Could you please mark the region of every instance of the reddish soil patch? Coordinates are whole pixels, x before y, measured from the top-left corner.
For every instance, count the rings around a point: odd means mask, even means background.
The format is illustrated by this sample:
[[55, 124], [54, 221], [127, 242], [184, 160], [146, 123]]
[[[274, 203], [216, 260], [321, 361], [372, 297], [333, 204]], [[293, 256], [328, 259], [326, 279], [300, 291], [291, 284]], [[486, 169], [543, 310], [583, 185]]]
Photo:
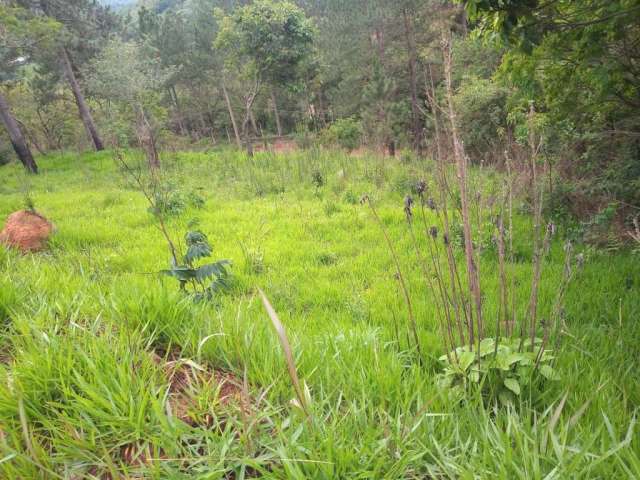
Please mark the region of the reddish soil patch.
[[[168, 407], [174, 417], [193, 427], [212, 428], [216, 420], [220, 423], [220, 417], [214, 420], [213, 409], [219, 406], [224, 418], [226, 408], [238, 408], [243, 412], [249, 412], [250, 398], [239, 378], [231, 373], [208, 368], [185, 358], [181, 358], [177, 352], [166, 352], [160, 351], [151, 353], [151, 358], [161, 369], [169, 385]], [[115, 455], [114, 461], [133, 469], [142, 469], [158, 461], [167, 460], [167, 454], [161, 449], [135, 441], [121, 446]], [[95, 466], [87, 471], [88, 477], [81, 477], [103, 480], [114, 480], [113, 474]], [[196, 394], [205, 390], [218, 393], [215, 401], [206, 407], [198, 404]]]
[[257, 144], [254, 148], [255, 152], [266, 151], [270, 151], [274, 153], [288, 153], [297, 150], [297, 145], [294, 141], [286, 139], [275, 139], [272, 143], [268, 145], [266, 149], [263, 144]]
[[190, 360], [171, 355], [168, 361], [154, 353], [153, 358], [156, 363], [160, 365], [169, 383], [169, 407], [175, 417], [194, 427], [212, 427], [214, 420], [212, 413], [207, 411], [197, 404], [196, 393], [204, 389], [217, 393], [216, 406], [226, 407], [235, 406], [246, 412], [250, 403], [248, 394], [243, 387], [242, 381], [232, 373], [207, 368]]
[[53, 225], [46, 218], [39, 214], [31, 211], [23, 210], [12, 213], [8, 218], [4, 228], [0, 233], [0, 242], [18, 249], [24, 253], [42, 250], [45, 246], [50, 235], [53, 230]]
[[378, 148], [374, 149], [365, 147], [360, 147], [355, 149], [350, 152], [350, 156], [354, 157], [377, 156], [381, 156], [388, 157], [392, 156], [387, 148]]

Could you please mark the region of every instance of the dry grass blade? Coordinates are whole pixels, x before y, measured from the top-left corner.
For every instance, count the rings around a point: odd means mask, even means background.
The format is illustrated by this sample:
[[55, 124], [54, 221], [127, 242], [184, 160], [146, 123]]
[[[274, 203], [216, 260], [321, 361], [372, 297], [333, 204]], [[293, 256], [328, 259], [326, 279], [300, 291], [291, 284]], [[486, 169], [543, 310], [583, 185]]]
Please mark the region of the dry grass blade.
[[547, 447], [548, 437], [553, 434], [555, 427], [559, 420], [565, 404], [569, 394], [568, 395], [568, 391], [562, 398], [553, 413], [550, 419], [546, 433], [542, 440], [541, 449], [542, 452], [545, 452]]
[[308, 405], [298, 377], [291, 347], [284, 327], [277, 314], [264, 293], [259, 287], [258, 291], [261, 297], [262, 302], [267, 312], [276, 331], [280, 343], [284, 353], [289, 375], [294, 387], [297, 396], [301, 406], [307, 416], [310, 416]]

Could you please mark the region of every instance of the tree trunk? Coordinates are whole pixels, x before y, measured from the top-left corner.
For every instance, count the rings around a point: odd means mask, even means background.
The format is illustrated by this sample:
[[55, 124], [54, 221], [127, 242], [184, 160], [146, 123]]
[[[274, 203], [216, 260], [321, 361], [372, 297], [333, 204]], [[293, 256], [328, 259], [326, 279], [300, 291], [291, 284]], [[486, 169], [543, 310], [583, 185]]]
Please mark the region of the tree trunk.
[[277, 105], [276, 96], [274, 91], [272, 89], [271, 94], [271, 98], [273, 105], [274, 114], [277, 130], [277, 134], [280, 138], [282, 135], [282, 130], [279, 113]]
[[61, 57], [63, 69], [74, 95], [81, 119], [89, 136], [93, 143], [96, 151], [100, 151], [104, 149], [103, 144], [83, 94], [75, 76], [71, 62], [67, 51], [64, 47], [61, 51]]
[[222, 83], [222, 87], [223, 93], [228, 110], [230, 118], [234, 132], [236, 141], [238, 148], [242, 148], [242, 144], [235, 117], [231, 104], [227, 89], [223, 79]]
[[246, 150], [249, 157], [253, 157], [253, 149], [252, 142], [249, 135], [250, 111], [248, 110], [243, 121], [242, 128], [242, 132]]
[[253, 156], [253, 148], [252, 141], [249, 135], [249, 125], [253, 120], [254, 126], [253, 124], [254, 129], [256, 128], [255, 121], [253, 118], [252, 106], [257, 95], [259, 86], [259, 82], [257, 80], [253, 89], [245, 98], [245, 113], [242, 126], [243, 138], [247, 152], [248, 156], [251, 157]]
[[258, 137], [260, 136], [260, 132], [252, 109], [250, 112], [250, 119], [253, 131], [255, 136]]
[[155, 134], [152, 127], [149, 122], [142, 105], [138, 105], [137, 134], [140, 146], [142, 147], [145, 152], [150, 170], [156, 170], [160, 168], [160, 161], [157, 149]]
[[417, 151], [421, 148], [422, 127], [421, 129], [418, 101], [416, 73], [416, 68], [417, 58], [414, 34], [412, 29], [411, 20], [408, 10], [404, 8], [403, 12], [404, 22], [404, 32], [407, 45], [409, 78], [410, 88], [412, 137], [413, 149]]
[[170, 95], [174, 104], [175, 110], [176, 111], [178, 127], [182, 136], [187, 136], [188, 133], [184, 123], [183, 114], [180, 107], [175, 86], [171, 85], [169, 88]]
[[0, 93], [0, 116], [5, 127], [8, 133], [13, 147], [18, 157], [26, 169], [32, 173], [38, 173], [37, 165], [22, 133], [14, 117], [13, 117], [9, 106], [1, 92]]

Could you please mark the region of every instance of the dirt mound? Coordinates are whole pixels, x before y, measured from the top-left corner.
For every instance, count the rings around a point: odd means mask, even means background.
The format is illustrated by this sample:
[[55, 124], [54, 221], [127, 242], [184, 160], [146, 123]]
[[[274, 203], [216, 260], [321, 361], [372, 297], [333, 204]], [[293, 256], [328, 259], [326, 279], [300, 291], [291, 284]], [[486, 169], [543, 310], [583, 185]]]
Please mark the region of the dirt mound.
[[195, 394], [199, 390], [204, 389], [216, 392], [216, 404], [222, 407], [233, 406], [245, 411], [249, 408], [250, 400], [248, 394], [243, 387], [242, 381], [231, 373], [208, 368], [197, 364], [190, 360], [171, 355], [167, 360], [154, 353], [152, 358], [162, 369], [169, 383], [169, 392], [168, 403], [173, 415], [193, 427], [211, 427], [214, 422], [213, 413], [198, 405]]
[[46, 245], [47, 241], [53, 230], [53, 225], [46, 218], [39, 214], [32, 211], [22, 210], [13, 213], [8, 217], [4, 228], [0, 233], [0, 242], [8, 246], [16, 248], [24, 253], [42, 250]]

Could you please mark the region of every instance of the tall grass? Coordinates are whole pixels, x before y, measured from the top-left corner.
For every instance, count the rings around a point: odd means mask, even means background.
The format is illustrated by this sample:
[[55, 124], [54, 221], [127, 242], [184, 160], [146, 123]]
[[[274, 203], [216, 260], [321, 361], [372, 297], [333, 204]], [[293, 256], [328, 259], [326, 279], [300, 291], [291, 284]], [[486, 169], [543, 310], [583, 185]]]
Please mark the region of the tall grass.
[[[539, 318], [549, 318], [557, 307], [560, 337], [569, 340], [556, 361], [561, 379], [544, 390], [543, 407], [530, 408], [527, 401], [499, 410], [487, 409], [480, 397], [456, 404], [436, 385], [437, 358], [444, 353], [437, 309], [445, 316], [443, 302], [434, 302], [430, 285], [425, 281], [403, 211], [403, 198], [417, 181], [438, 175], [435, 162], [408, 164], [321, 150], [274, 156], [256, 152], [252, 161], [232, 150], [170, 154], [160, 160], [180, 192], [201, 191], [206, 203], [200, 208], [190, 204], [166, 223], [171, 232], [182, 232], [194, 219], [209, 236], [216, 256], [235, 260], [233, 289], [216, 304], [195, 304], [182, 296], [173, 282], [155, 275], [171, 258], [142, 196], [122, 180], [109, 152], [39, 158], [42, 174], [30, 180], [34, 206], [58, 226], [49, 252], [25, 257], [0, 247], [0, 478], [97, 478], [108, 473], [115, 478], [219, 478], [230, 477], [301, 478], [640, 478], [640, 450], [636, 422], [640, 391], [637, 374], [640, 302], [639, 265], [631, 252], [603, 252], [575, 245], [576, 255], [584, 253], [584, 270], [563, 286], [563, 308], [555, 306], [565, 270], [561, 224], [550, 242], [539, 287]], [[149, 352], [177, 350], [182, 358], [247, 379], [248, 394], [260, 405], [248, 414], [215, 402], [216, 385], [195, 388], [190, 414], [195, 418], [213, 417], [212, 426], [190, 426], [167, 412], [167, 380]], [[518, 195], [513, 196], [512, 221], [505, 219], [505, 265], [508, 306], [522, 319], [528, 307], [533, 251], [526, 236], [533, 222]], [[362, 192], [371, 192], [377, 213], [394, 245], [412, 302], [424, 363], [415, 362], [415, 348], [396, 335], [392, 312], [402, 316], [403, 296], [394, 285], [395, 266], [371, 213], [356, 203]], [[292, 388], [279, 343], [254, 292], [261, 285], [286, 329], [298, 376], [313, 391], [312, 424], [290, 407]], [[430, 181], [423, 213], [415, 210], [412, 228], [427, 268], [448, 271], [448, 248], [443, 242], [444, 228], [427, 203], [430, 195], [441, 209], [437, 184]], [[483, 311], [486, 319], [497, 319], [501, 306], [498, 252], [492, 247], [479, 252], [482, 262]], [[0, 216], [23, 206], [22, 169], [12, 165], [0, 168]], [[253, 234], [261, 223], [269, 226], [259, 245], [264, 252], [264, 269], [247, 269], [238, 239]], [[450, 210], [450, 251], [456, 263], [465, 260], [455, 237], [456, 213]], [[494, 171], [469, 169], [488, 188]], [[326, 183], [316, 189], [311, 174], [320, 169]], [[438, 226], [438, 241], [424, 235], [425, 227]]]

